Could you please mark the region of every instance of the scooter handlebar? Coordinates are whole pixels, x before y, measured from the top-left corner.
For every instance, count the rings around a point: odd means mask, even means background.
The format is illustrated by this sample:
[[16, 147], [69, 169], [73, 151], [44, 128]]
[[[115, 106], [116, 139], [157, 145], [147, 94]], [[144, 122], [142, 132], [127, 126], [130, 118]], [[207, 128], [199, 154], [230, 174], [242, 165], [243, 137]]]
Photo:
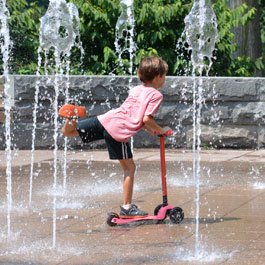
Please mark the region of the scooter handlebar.
[[173, 133], [172, 129], [168, 129], [170, 130], [167, 130], [165, 134], [162, 134], [156, 131], [154, 133], [159, 136], [172, 136], [173, 134]]

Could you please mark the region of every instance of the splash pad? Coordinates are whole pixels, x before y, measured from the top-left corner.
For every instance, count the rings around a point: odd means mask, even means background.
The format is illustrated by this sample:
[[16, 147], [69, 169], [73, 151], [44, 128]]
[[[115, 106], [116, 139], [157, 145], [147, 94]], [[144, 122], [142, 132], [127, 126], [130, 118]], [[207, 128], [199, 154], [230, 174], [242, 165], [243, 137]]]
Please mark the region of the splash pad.
[[[201, 166], [202, 164], [200, 195], [200, 247], [197, 257], [194, 253], [195, 231], [195, 210], [194, 206], [195, 192], [192, 171], [186, 172], [186, 178], [180, 166], [192, 167], [192, 151], [166, 150], [168, 190], [171, 202], [180, 205], [185, 211], [185, 218], [181, 225], [175, 225], [167, 221], [163, 224], [141, 223], [111, 228], [105, 223], [107, 211], [119, 211], [118, 203], [122, 196], [122, 172], [117, 163], [110, 162], [106, 151], [68, 151], [67, 155], [70, 161], [68, 171], [68, 184], [71, 188], [65, 193], [63, 189], [63, 175], [60, 169], [57, 179], [57, 191], [52, 190], [53, 176], [53, 151], [35, 150], [35, 160], [36, 158], [32, 207], [28, 208], [28, 192], [30, 164], [30, 151], [17, 151], [13, 158], [13, 204], [11, 214], [11, 234], [8, 239], [7, 233], [2, 232], [0, 236], [1, 249], [0, 260], [11, 263], [20, 262], [20, 264], [41, 263], [85, 264], [89, 262], [93, 264], [129, 264], [132, 259], [144, 264], [194, 264], [220, 264], [228, 260], [240, 264], [246, 259], [259, 262], [262, 258], [264, 219], [263, 201], [265, 194], [264, 189], [256, 189], [253, 182], [253, 177], [247, 173], [252, 166], [259, 169], [264, 163], [264, 151], [244, 151], [210, 150], [201, 152]], [[159, 149], [136, 149], [134, 156], [138, 166], [136, 178], [135, 194], [134, 201], [144, 209], [153, 210], [161, 201], [159, 155]], [[53, 232], [53, 199], [56, 195], [57, 228], [56, 247], [52, 248]], [[6, 232], [6, 206], [3, 202], [0, 206], [0, 217], [3, 229]], [[3, 153], [1, 153], [1, 177], [5, 170], [3, 158]], [[262, 181], [263, 168], [255, 181]], [[5, 187], [5, 179], [1, 178], [1, 189]], [[1, 201], [5, 201], [5, 192], [1, 192]], [[210, 168], [211, 178], [207, 175]], [[58, 151], [60, 156], [64, 151]]]
[[[200, 214], [196, 223], [194, 209], [195, 191], [193, 184], [193, 177], [189, 170], [192, 166], [192, 152], [169, 152], [169, 161], [170, 191], [177, 204], [181, 204], [188, 214], [183, 226], [176, 226], [169, 223], [162, 226], [140, 225], [108, 229], [105, 225], [105, 215], [110, 209], [116, 211], [121, 192], [121, 172], [115, 163], [106, 162], [106, 152], [90, 152], [66, 151], [69, 162], [67, 169], [69, 181], [67, 191], [63, 187], [64, 178], [61, 169], [64, 164], [60, 151], [55, 161], [53, 152], [36, 150], [34, 162], [34, 188], [32, 192], [32, 205], [28, 207], [28, 198], [29, 152], [15, 151], [13, 155], [13, 178], [14, 194], [10, 211], [11, 229], [9, 235], [2, 233], [0, 258], [6, 263], [53, 263], [74, 264], [78, 263], [107, 264], [128, 264], [133, 263], [170, 264], [199, 262], [206, 263], [223, 263], [231, 259], [240, 265], [248, 257], [257, 262], [263, 258], [256, 254], [262, 253], [262, 246], [264, 215], [263, 209], [264, 189], [256, 189], [263, 172], [262, 152], [220, 152], [216, 151], [200, 152], [200, 161], [202, 165], [200, 176]], [[134, 154], [139, 165], [135, 190], [135, 201], [140, 203], [143, 208], [152, 209], [160, 201], [159, 176], [158, 162], [155, 149]], [[200, 247], [195, 254], [191, 251], [194, 247], [196, 224], [200, 226]], [[6, 206], [3, 202], [1, 219], [6, 220]], [[2, 177], [2, 189], [7, 185]], [[4, 173], [5, 164], [1, 169], [1, 177]], [[257, 176], [253, 186], [253, 175]], [[251, 172], [249, 163], [252, 159]], [[6, 155], [0, 160], [5, 161]], [[210, 161], [215, 156], [215, 162]], [[2, 230], [7, 230], [5, 224]], [[55, 183], [52, 176], [56, 176]]]

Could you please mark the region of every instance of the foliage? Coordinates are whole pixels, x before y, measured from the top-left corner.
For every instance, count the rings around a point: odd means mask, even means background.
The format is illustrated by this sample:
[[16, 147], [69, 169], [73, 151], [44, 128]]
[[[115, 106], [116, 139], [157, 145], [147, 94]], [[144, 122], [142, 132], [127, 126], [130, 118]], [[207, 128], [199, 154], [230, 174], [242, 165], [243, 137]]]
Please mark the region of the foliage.
[[[178, 64], [176, 45], [184, 29], [184, 19], [192, 7], [192, 0], [134, 0], [135, 28], [135, 40], [137, 47], [136, 57], [134, 59], [134, 73], [140, 59], [143, 55], [155, 53], [163, 57], [169, 63], [169, 75], [175, 75], [185, 68], [185, 64]], [[120, 13], [120, 0], [68, 0], [78, 6], [80, 18], [80, 29], [82, 44], [85, 51], [85, 56], [81, 66], [83, 74], [96, 74], [100, 75], [112, 73], [119, 74], [128, 74], [128, 70], [124, 71], [119, 67], [118, 56], [115, 52], [115, 26]], [[44, 7], [48, 0], [6, 0], [11, 14], [10, 25], [11, 37], [13, 41], [13, 60], [10, 65], [12, 73], [31, 74], [36, 74], [37, 49], [39, 44], [39, 19], [45, 12]], [[256, 13], [255, 9], [249, 10], [245, 3], [233, 11], [228, 7], [227, 0], [215, 0], [213, 5], [218, 21], [219, 39], [216, 45], [215, 60], [210, 75], [229, 76], [251, 76], [256, 68], [264, 67], [265, 50], [262, 57], [256, 62], [244, 57], [234, 59], [232, 55], [238, 47], [234, 44], [234, 36], [230, 28], [248, 23]], [[72, 52], [72, 74], [80, 74], [80, 52], [76, 47]], [[265, 42], [265, 5], [263, 0], [259, 0], [261, 8], [262, 41]], [[129, 68], [129, 56], [122, 58], [122, 63], [125, 67]], [[184, 58], [188, 59], [188, 54], [184, 54]]]
[[[80, 31], [82, 38], [82, 42], [86, 57], [83, 62], [82, 68], [86, 74], [107, 74], [112, 71], [114, 64], [113, 60], [117, 57], [114, 53], [115, 29], [115, 25], [120, 12], [118, 0], [113, 1], [109, 0], [91, 0], [87, 1], [81, 0], [71, 0], [79, 9], [80, 22], [81, 26]], [[72, 57], [76, 57], [74, 53]]]
[[[37, 3], [37, 4], [39, 7], [43, 7], [43, 8], [47, 9], [49, 4], [49, 0], [38, 0]], [[28, 0], [27, 2], [30, 4], [34, 2], [36, 2], [36, 0]]]
[[[176, 45], [184, 29], [184, 18], [189, 12], [192, 6], [192, 0], [134, 0], [135, 30], [135, 41], [138, 48], [134, 62], [134, 72], [141, 57], [145, 54], [155, 53], [163, 57], [169, 63], [169, 75], [175, 75], [177, 58]], [[111, 1], [107, 0], [95, 1], [71, 0], [78, 6], [82, 13], [81, 19], [83, 42], [86, 52], [91, 56], [87, 56], [84, 65], [85, 73], [107, 74], [111, 72], [118, 74], [128, 74], [128, 72], [122, 72], [117, 63], [117, 56], [114, 45], [115, 35], [115, 24], [118, 18], [120, 10], [118, 3], [120, 1]], [[247, 5], [244, 4], [232, 11], [227, 4], [227, 0], [217, 0], [213, 5], [218, 20], [219, 40], [216, 46], [217, 50], [215, 55], [216, 59], [209, 75], [230, 76], [250, 76], [254, 73], [255, 67], [264, 67], [261, 59], [255, 63], [250, 58], [242, 57], [234, 59], [231, 55], [238, 49], [234, 41], [234, 36], [231, 32], [232, 27], [238, 27], [238, 25], [244, 25], [254, 17], [256, 9], [249, 10]], [[122, 64], [129, 67], [129, 59], [123, 59]], [[178, 72], [185, 72], [185, 69], [178, 69]], [[186, 60], [188, 60], [188, 54], [185, 54]], [[183, 63], [182, 68], [187, 66]]]
[[[263, 56], [262, 60], [263, 66], [265, 66], [265, 1], [261, 0], [259, 0], [260, 12], [260, 17], [261, 33], [261, 37], [263, 49]], [[264, 70], [265, 67], [263, 67]]]
[[11, 16], [9, 21], [9, 25], [10, 37], [13, 43], [11, 59], [10, 66], [10, 72], [13, 73], [26, 74], [30, 74], [35, 73], [36, 69], [37, 54], [37, 50], [39, 43], [38, 38], [39, 21], [41, 10], [37, 6], [35, 2], [30, 4], [29, 7], [26, 0], [8, 0], [7, 3]]
[[262, 33], [261, 34], [262, 42], [265, 43], [265, 2], [263, 0], [259, 0], [260, 12], [260, 19], [261, 29]]
[[[181, 33], [183, 26], [183, 15], [186, 15], [191, 5], [190, 1], [184, 0], [148, 0], [146, 1], [134, 0], [135, 24], [135, 41], [138, 48], [136, 53], [136, 57], [134, 61], [134, 72], [141, 57], [145, 54], [158, 54], [164, 58], [169, 64], [172, 70], [174, 63], [176, 44], [177, 40]], [[77, 5], [80, 11], [81, 23], [81, 31], [83, 46], [85, 49], [86, 54], [91, 54], [86, 59], [83, 65], [86, 74], [107, 74], [111, 73], [122, 74], [128, 74], [128, 70], [124, 72], [119, 67], [118, 56], [115, 52], [114, 42], [115, 40], [115, 26], [120, 13], [119, 1], [112, 1], [108, 0], [94, 1], [72, 0], [73, 3]], [[129, 58], [122, 58], [122, 64], [129, 69]], [[168, 74], [173, 74], [173, 70]]]
[[135, 6], [137, 40], [137, 44], [139, 48], [137, 57], [138, 61], [142, 55], [146, 53], [154, 52], [160, 55], [169, 65], [169, 74], [173, 74], [174, 65], [177, 57], [176, 50], [176, 45], [181, 35], [184, 28], [184, 18], [188, 13], [191, 7], [191, 1], [180, 0], [176, 1], [166, 1], [160, 0], [153, 1], [151, 0], [142, 2], [144, 1], [137, 0]]
[[254, 8], [249, 10], [247, 5], [245, 3], [232, 11], [227, 5], [226, 0], [218, 0], [213, 6], [215, 11], [217, 15], [218, 26], [219, 40], [216, 46], [217, 50], [216, 55], [217, 58], [215, 62], [212, 70], [210, 74], [212, 75], [229, 76], [250, 76], [254, 74], [255, 68], [255, 63], [250, 58], [244, 57], [233, 58], [232, 55], [237, 49], [237, 45], [233, 42], [234, 40], [234, 35], [231, 31], [232, 27], [237, 27], [240, 25], [244, 25], [254, 17], [256, 11]]

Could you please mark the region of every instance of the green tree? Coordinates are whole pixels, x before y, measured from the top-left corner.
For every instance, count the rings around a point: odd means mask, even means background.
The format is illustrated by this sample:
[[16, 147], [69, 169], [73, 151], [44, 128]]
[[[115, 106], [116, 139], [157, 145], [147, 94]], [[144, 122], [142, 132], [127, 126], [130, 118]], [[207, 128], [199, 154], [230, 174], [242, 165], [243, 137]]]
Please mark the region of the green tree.
[[14, 74], [18, 73], [21, 74], [34, 74], [36, 70], [37, 52], [38, 47], [39, 43], [38, 39], [39, 20], [41, 13], [40, 9], [35, 2], [28, 5], [28, 2], [25, 0], [8, 0], [7, 3], [11, 16], [9, 22], [9, 26], [10, 36], [13, 43], [10, 66], [10, 72]]
[[234, 58], [233, 54], [237, 51], [238, 47], [234, 40], [234, 33], [232, 33], [232, 28], [236, 28], [240, 26], [240, 25], [244, 26], [252, 19], [255, 14], [255, 9], [253, 8], [249, 10], [247, 5], [243, 4], [240, 6], [232, 10], [227, 4], [227, 0], [219, 0], [213, 5], [217, 16], [218, 22], [219, 40], [216, 46], [217, 48], [216, 56], [217, 58], [212, 68], [211, 75], [228, 76], [252, 76], [255, 71], [255, 62], [248, 57], [243, 56]]
[[176, 46], [179, 39], [184, 29], [184, 19], [190, 10], [192, 5], [191, 1], [183, 0], [157, 0], [141, 1], [137, 0], [135, 4], [136, 27], [137, 37], [137, 44], [139, 48], [137, 56], [138, 61], [142, 55], [147, 53], [154, 52], [163, 57], [169, 63], [169, 74], [174, 75], [174, 66], [177, 59]]
[[[146, 54], [155, 53], [163, 57], [169, 63], [169, 76], [185, 70], [185, 64], [179, 62], [176, 46], [184, 28], [184, 19], [191, 9], [193, 0], [134, 0], [135, 26], [135, 41], [138, 48], [134, 60], [134, 70], [136, 70], [140, 57]], [[119, 74], [128, 74], [130, 71], [124, 71], [119, 67], [118, 56], [115, 52], [115, 26], [120, 14], [120, 0], [68, 0], [78, 7], [80, 15], [80, 30], [83, 47], [85, 51], [85, 56], [81, 67], [83, 71], [80, 71], [80, 52], [76, 47], [72, 52], [72, 74], [96, 74], [100, 75], [112, 73]], [[213, 5], [218, 21], [219, 39], [216, 45], [215, 60], [210, 75], [227, 76], [252, 76], [256, 67], [263, 67], [265, 52], [263, 47], [263, 59], [260, 60], [259, 65], [248, 57], [241, 57], [235, 58], [231, 55], [237, 50], [237, 46], [234, 42], [234, 35], [231, 31], [232, 27], [236, 27], [247, 24], [255, 15], [256, 9], [249, 9], [244, 3], [233, 11], [228, 5], [228, 0], [215, 0]], [[36, 74], [37, 51], [39, 44], [39, 18], [44, 14], [47, 0], [40, 0], [35, 2], [23, 0], [8, 0], [7, 3], [11, 14], [10, 25], [11, 37], [14, 43], [13, 48], [11, 68], [13, 73], [30, 74]], [[265, 5], [263, 0], [258, 0], [261, 7], [261, 31], [263, 44], [265, 39]], [[125, 66], [129, 67], [129, 57], [122, 59]], [[182, 58], [188, 60], [189, 55], [185, 50]]]
[[265, 1], [261, 0], [259, 0], [260, 13], [260, 17], [261, 33], [261, 38], [263, 50], [262, 51], [262, 55], [263, 53], [262, 58], [263, 59], [262, 62], [263, 66], [265, 66]]
[[[40, 7], [44, 7], [42, 8], [47, 9], [49, 4], [49, 0], [38, 0], [37, 3], [37, 5]], [[30, 4], [34, 2], [36, 2], [36, 0], [28, 0], [27, 2]]]
[[[141, 56], [150, 53], [156, 53], [163, 57], [169, 64], [169, 75], [175, 75], [178, 55], [176, 51], [176, 45], [184, 29], [184, 18], [189, 12], [192, 6], [192, 1], [188, 0], [134, 0], [135, 24], [135, 41], [138, 48], [135, 62], [135, 69]], [[86, 59], [84, 66], [86, 73], [107, 74], [113, 71], [117, 63], [117, 56], [114, 49], [115, 29], [115, 24], [118, 18], [120, 10], [118, 1], [103, 0], [99, 1], [93, 1], [73, 0], [72, 2], [78, 5], [81, 15], [81, 19], [83, 42], [87, 54], [91, 54]], [[232, 27], [237, 27], [245, 24], [252, 19], [255, 13], [255, 9], [249, 9], [245, 3], [232, 11], [225, 0], [217, 0], [213, 5], [218, 20], [219, 40], [217, 44], [216, 59], [209, 75], [230, 76], [234, 75], [241, 76], [250, 76], [254, 73], [255, 67], [255, 62], [248, 58], [243, 57], [233, 58], [232, 54], [236, 51], [237, 47], [234, 41], [234, 34], [230, 32]], [[188, 54], [183, 50], [185, 59], [188, 60]], [[179, 72], [185, 72], [185, 69], [178, 69]], [[126, 65], [128, 58], [122, 63]], [[178, 65], [183, 68], [186, 64]], [[116, 71], [117, 75], [123, 73]]]
[[[115, 31], [115, 27], [119, 14], [119, 0], [110, 1], [112, 0], [91, 0], [87, 1], [81, 0], [70, 0], [79, 8], [80, 24], [80, 33], [82, 37], [82, 42], [85, 53], [85, 57], [82, 66], [85, 74], [97, 74], [101, 75], [108, 74], [112, 71], [115, 66], [115, 61], [117, 58], [114, 51]], [[76, 53], [74, 51], [72, 58], [74, 58]], [[79, 64], [76, 61], [74, 65]]]
[[234, 41], [237, 45], [237, 49], [233, 55], [234, 58], [247, 58], [255, 63], [256, 68], [255, 71], [255, 76], [260, 76], [262, 73], [261, 69], [259, 69], [261, 65], [262, 48], [261, 35], [261, 23], [260, 23], [261, 7], [258, 0], [229, 0], [228, 3], [232, 10], [237, 7], [243, 6], [243, 3], [247, 4], [249, 10], [253, 10], [253, 14], [248, 22], [238, 26], [236, 28], [232, 27], [232, 31], [234, 34]]
[[[175, 50], [177, 41], [183, 29], [183, 19], [188, 12], [191, 6], [191, 2], [186, 0], [148, 0], [146, 1], [134, 0], [135, 22], [135, 41], [138, 48], [134, 64], [134, 71], [139, 61], [140, 57], [146, 54], [154, 53], [158, 54], [168, 61], [170, 68], [170, 74], [173, 74], [173, 70], [175, 62], [176, 56]], [[86, 74], [108, 74], [111, 72], [118, 74], [128, 74], [128, 71], [122, 72], [118, 65], [118, 57], [115, 53], [114, 40], [115, 42], [115, 26], [120, 13], [119, 1], [102, 0], [98, 1], [70, 0], [77, 5], [80, 11], [81, 23], [81, 31], [83, 46], [87, 55], [83, 64], [84, 69]], [[123, 65], [129, 66], [129, 58], [123, 60]]]

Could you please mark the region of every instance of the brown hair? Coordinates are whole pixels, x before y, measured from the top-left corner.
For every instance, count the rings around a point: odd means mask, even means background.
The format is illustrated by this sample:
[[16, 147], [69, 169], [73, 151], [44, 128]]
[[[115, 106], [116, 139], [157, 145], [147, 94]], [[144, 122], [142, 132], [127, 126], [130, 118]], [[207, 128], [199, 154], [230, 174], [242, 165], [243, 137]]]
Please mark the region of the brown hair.
[[167, 73], [168, 71], [168, 65], [161, 57], [157, 56], [148, 56], [142, 58], [138, 68], [138, 75], [141, 81], [144, 82], [151, 81], [158, 75], [162, 76], [162, 75]]

